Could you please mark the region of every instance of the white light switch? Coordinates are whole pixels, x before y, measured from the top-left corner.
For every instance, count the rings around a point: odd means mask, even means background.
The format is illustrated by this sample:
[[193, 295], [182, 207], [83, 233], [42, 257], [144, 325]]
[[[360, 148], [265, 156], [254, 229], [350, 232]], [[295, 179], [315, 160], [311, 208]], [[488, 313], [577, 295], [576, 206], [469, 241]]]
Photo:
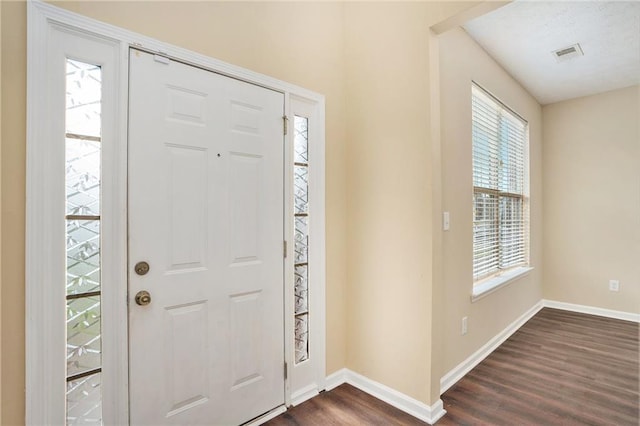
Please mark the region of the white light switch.
[[449, 212], [443, 212], [443, 229], [444, 231], [448, 231], [450, 227], [450, 216]]

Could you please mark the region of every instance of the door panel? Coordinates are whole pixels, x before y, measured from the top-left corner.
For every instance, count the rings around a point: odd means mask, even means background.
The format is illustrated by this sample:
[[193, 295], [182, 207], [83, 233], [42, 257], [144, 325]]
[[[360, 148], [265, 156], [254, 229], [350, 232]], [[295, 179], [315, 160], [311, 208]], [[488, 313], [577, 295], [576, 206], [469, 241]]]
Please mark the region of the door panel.
[[[282, 123], [284, 95], [177, 62], [155, 61], [153, 55], [132, 50], [130, 65], [129, 178], [130, 403], [131, 424], [240, 424], [284, 403], [283, 278], [283, 146]], [[137, 291], [149, 290], [152, 303], [141, 307], [134, 302]], [[136, 275], [134, 265], [141, 260], [149, 263], [150, 269], [146, 275]]]

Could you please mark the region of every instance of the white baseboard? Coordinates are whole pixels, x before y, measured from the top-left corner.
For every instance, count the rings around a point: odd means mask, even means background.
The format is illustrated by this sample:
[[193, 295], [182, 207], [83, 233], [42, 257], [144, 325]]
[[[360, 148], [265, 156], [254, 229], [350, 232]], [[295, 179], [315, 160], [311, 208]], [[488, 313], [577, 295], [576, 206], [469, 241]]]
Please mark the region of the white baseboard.
[[347, 376], [349, 369], [343, 368], [333, 373], [326, 377], [325, 384], [325, 391], [329, 391], [337, 387], [342, 384], [347, 383]]
[[446, 391], [482, 361], [505, 341], [515, 332], [538, 312], [543, 308], [543, 301], [541, 300], [490, 340], [483, 346], [470, 356], [443, 376], [440, 381], [440, 393], [442, 394]]
[[294, 406], [298, 405], [304, 402], [309, 399], [310, 399], [319, 394], [318, 389], [318, 384], [314, 383], [310, 385], [295, 392], [291, 396], [291, 404]]
[[443, 407], [442, 400], [438, 399], [431, 407], [398, 391], [350, 370], [343, 368], [330, 375], [326, 379], [326, 390], [328, 391], [344, 383], [347, 383], [413, 416], [430, 424], [433, 424], [441, 418], [446, 412]]
[[640, 314], [631, 313], [627, 312], [612, 310], [601, 308], [562, 302], [543, 299], [542, 300], [544, 307], [559, 309], [569, 311], [594, 315], [640, 323]]

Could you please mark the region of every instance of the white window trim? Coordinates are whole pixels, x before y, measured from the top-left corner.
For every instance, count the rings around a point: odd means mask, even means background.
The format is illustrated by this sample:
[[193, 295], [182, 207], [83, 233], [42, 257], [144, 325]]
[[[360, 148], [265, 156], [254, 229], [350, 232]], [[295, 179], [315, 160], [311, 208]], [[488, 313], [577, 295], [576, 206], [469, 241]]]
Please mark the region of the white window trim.
[[[119, 79], [113, 93], [117, 106], [117, 118], [114, 127], [118, 141], [111, 152], [104, 151], [104, 163], [112, 167], [109, 173], [115, 177], [110, 188], [103, 188], [103, 200], [111, 199], [111, 206], [103, 207], [113, 219], [109, 224], [103, 220], [103, 232], [112, 249], [103, 253], [103, 279], [108, 276], [118, 285], [103, 293], [103, 316], [110, 315], [115, 318], [127, 318], [127, 212], [126, 208], [127, 144], [128, 55], [130, 47], [161, 53], [165, 56], [202, 68], [284, 93], [286, 115], [291, 118], [291, 98], [314, 105], [314, 119], [319, 130], [314, 136], [315, 168], [310, 170], [312, 182], [309, 193], [315, 198], [309, 212], [314, 218], [312, 248], [313, 286], [317, 324], [310, 331], [310, 339], [316, 343], [314, 359], [315, 382], [300, 387], [308, 390], [311, 385], [320, 392], [325, 386], [325, 198], [325, 137], [324, 96], [300, 87], [132, 32], [73, 13], [38, 0], [30, 0], [27, 5], [28, 22], [27, 101], [27, 195], [26, 218], [26, 425], [64, 424], [66, 416], [64, 409], [65, 388], [63, 384], [65, 367], [64, 354], [54, 355], [58, 340], [64, 338], [56, 321], [64, 321], [51, 302], [59, 295], [48, 284], [50, 277], [59, 275], [65, 250], [53, 229], [60, 226], [50, 207], [60, 203], [60, 192], [48, 190], [59, 186], [64, 177], [53, 173], [51, 158], [62, 158], [63, 144], [46, 143], [49, 136], [46, 117], [53, 108], [44, 96], [48, 87], [46, 69], [52, 64], [47, 49], [47, 36], [54, 26], [67, 28], [71, 33], [112, 41], [119, 51]], [[105, 424], [128, 424], [128, 348], [127, 321], [114, 321], [115, 328], [103, 331], [103, 345], [112, 349], [103, 351], [104, 370], [111, 368], [110, 385], [103, 388], [103, 420]], [[285, 385], [285, 402], [290, 403], [292, 394], [300, 394], [301, 389], [290, 387], [296, 369], [290, 369]], [[290, 362], [294, 350], [292, 341], [286, 340], [285, 359]], [[293, 321], [285, 322], [285, 335], [293, 337]], [[293, 304], [286, 301], [285, 316], [293, 319]], [[284, 285], [293, 292], [292, 277]], [[292, 205], [287, 204], [284, 211], [292, 211]], [[286, 163], [287, 170], [292, 169], [292, 163]], [[110, 226], [108, 234], [104, 229]]]
[[503, 287], [508, 285], [529, 274], [534, 268], [530, 266], [520, 266], [504, 271], [498, 275], [494, 275], [486, 279], [474, 283], [473, 289], [471, 297], [471, 302], [474, 302], [494, 292]]

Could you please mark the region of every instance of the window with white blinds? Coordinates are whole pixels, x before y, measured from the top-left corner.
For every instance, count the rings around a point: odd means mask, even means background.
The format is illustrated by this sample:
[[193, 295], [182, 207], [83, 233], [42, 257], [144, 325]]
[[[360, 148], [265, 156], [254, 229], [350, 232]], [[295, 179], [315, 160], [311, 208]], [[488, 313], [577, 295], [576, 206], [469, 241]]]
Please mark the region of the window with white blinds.
[[483, 280], [515, 267], [528, 265], [528, 200], [527, 196], [528, 138], [528, 123], [484, 90], [474, 84], [472, 88], [472, 134], [473, 156], [473, 204], [474, 212], [473, 231], [474, 235], [473, 256], [473, 269], [474, 281]]

